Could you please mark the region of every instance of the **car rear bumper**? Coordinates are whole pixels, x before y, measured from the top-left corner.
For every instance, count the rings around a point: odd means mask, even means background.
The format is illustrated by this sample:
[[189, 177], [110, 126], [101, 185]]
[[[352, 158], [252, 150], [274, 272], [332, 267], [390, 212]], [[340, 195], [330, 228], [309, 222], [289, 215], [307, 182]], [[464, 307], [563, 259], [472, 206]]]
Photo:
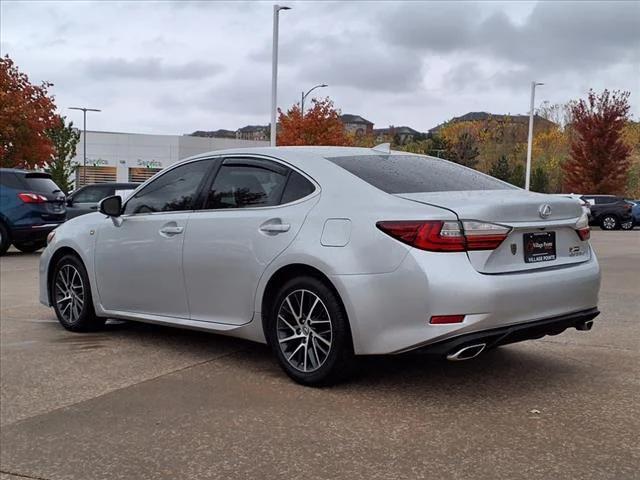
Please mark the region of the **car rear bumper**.
[[13, 242], [22, 243], [33, 243], [46, 241], [47, 235], [53, 230], [62, 224], [64, 222], [49, 222], [49, 223], [34, 225], [27, 227], [13, 228], [11, 231], [11, 237]]
[[[350, 321], [356, 354], [378, 354], [401, 353], [464, 335], [567, 315], [597, 308], [600, 280], [600, 269], [593, 251], [587, 261], [569, 266], [505, 274], [489, 275], [479, 273], [472, 266], [465, 253], [435, 253], [412, 249], [398, 269], [392, 273], [372, 275], [337, 275], [331, 277], [342, 298]], [[464, 322], [452, 324], [429, 324], [433, 315], [465, 315]]]
[[590, 330], [594, 319], [601, 312], [596, 308], [590, 309], [536, 321], [522, 323], [461, 335], [415, 349], [410, 353], [416, 353], [443, 356], [448, 356], [466, 347], [474, 345], [482, 345], [484, 350], [507, 344], [533, 339], [541, 338], [547, 335], [558, 335], [568, 328], [575, 328], [579, 330]]

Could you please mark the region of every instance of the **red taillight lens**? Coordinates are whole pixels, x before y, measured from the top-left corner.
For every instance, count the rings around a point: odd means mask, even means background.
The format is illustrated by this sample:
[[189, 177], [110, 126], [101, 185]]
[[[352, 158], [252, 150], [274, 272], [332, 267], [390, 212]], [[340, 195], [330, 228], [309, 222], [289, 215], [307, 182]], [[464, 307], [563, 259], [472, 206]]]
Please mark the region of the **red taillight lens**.
[[393, 237], [416, 248], [429, 251], [444, 252], [458, 252], [474, 250], [491, 250], [497, 248], [507, 236], [510, 231], [509, 227], [489, 223], [474, 221], [463, 221], [462, 225], [457, 221], [382, 221], [375, 224], [380, 230]]
[[424, 250], [442, 252], [460, 252], [465, 250], [465, 241], [459, 226], [459, 222], [429, 221], [382, 221], [375, 224], [378, 228], [387, 234], [395, 238], [416, 248]]
[[432, 316], [429, 323], [432, 324], [449, 324], [460, 323], [464, 321], [465, 315], [439, 315], [435, 316]]
[[33, 193], [28, 192], [28, 193], [24, 192], [26, 193], [19, 193], [18, 196], [24, 203], [36, 204], [45, 203], [48, 199], [44, 196], [39, 194]]
[[591, 228], [588, 227], [584, 228], [575, 230], [577, 234], [582, 241], [586, 241], [590, 239], [590, 229]]

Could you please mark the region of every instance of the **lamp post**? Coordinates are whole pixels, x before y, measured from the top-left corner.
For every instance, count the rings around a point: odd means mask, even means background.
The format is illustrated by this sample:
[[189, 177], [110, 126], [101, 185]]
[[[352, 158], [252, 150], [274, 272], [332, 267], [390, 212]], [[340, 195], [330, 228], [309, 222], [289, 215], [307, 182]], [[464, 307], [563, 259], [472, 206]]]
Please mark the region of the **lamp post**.
[[69, 109], [74, 110], [78, 110], [83, 112], [83, 176], [82, 181], [83, 185], [86, 185], [86, 163], [87, 159], [86, 152], [86, 141], [87, 137], [86, 124], [86, 117], [87, 111], [96, 112], [102, 112], [98, 109], [89, 108], [85, 107], [69, 107]]
[[528, 135], [527, 158], [526, 164], [525, 183], [525, 190], [530, 190], [531, 159], [532, 151], [533, 131], [534, 113], [535, 91], [536, 86], [544, 85], [545, 84], [533, 81], [531, 83], [531, 98], [530, 102], [529, 123]]
[[292, 8], [285, 6], [273, 5], [273, 36], [272, 59], [272, 80], [271, 103], [271, 115], [270, 138], [270, 146], [276, 146], [276, 134], [277, 126], [276, 122], [277, 104], [277, 78], [278, 56], [278, 43], [279, 21], [279, 14], [280, 10], [288, 10]]
[[318, 88], [323, 88], [329, 86], [326, 84], [320, 84], [315, 86], [305, 93], [304, 91], [302, 92], [301, 99], [301, 115], [303, 118], [304, 114], [304, 103], [307, 96], [314, 90]]

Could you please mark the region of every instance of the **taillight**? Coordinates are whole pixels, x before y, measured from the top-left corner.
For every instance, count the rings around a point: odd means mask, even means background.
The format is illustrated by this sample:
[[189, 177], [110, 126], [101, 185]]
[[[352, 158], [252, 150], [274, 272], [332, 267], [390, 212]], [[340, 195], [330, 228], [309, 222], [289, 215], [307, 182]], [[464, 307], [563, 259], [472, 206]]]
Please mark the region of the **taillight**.
[[448, 324], [461, 323], [464, 321], [465, 315], [438, 315], [430, 317], [430, 324]]
[[19, 193], [18, 196], [24, 203], [37, 204], [43, 203], [47, 202], [47, 198], [44, 196], [39, 194], [33, 193], [27, 192], [29, 193]]
[[511, 229], [501, 225], [475, 221], [465, 221], [461, 222], [455, 221], [379, 221], [376, 225], [380, 230], [398, 240], [423, 250], [439, 252], [460, 252], [472, 250], [491, 250], [497, 248], [507, 236]]
[[589, 240], [590, 236], [590, 229], [588, 221], [588, 217], [586, 213], [583, 213], [579, 220], [576, 223], [575, 230], [579, 238], [583, 241]]

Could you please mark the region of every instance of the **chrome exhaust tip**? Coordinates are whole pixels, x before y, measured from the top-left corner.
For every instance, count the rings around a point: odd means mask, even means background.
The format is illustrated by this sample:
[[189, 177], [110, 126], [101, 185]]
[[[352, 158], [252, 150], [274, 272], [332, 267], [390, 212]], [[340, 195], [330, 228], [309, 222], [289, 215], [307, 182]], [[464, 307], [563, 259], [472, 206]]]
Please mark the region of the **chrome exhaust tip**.
[[576, 326], [575, 328], [580, 331], [588, 331], [592, 329], [593, 325], [593, 320], [588, 320], [584, 322], [577, 325]]
[[466, 346], [446, 356], [447, 360], [452, 361], [461, 361], [468, 360], [472, 359], [476, 357], [485, 349], [486, 345], [485, 343]]

